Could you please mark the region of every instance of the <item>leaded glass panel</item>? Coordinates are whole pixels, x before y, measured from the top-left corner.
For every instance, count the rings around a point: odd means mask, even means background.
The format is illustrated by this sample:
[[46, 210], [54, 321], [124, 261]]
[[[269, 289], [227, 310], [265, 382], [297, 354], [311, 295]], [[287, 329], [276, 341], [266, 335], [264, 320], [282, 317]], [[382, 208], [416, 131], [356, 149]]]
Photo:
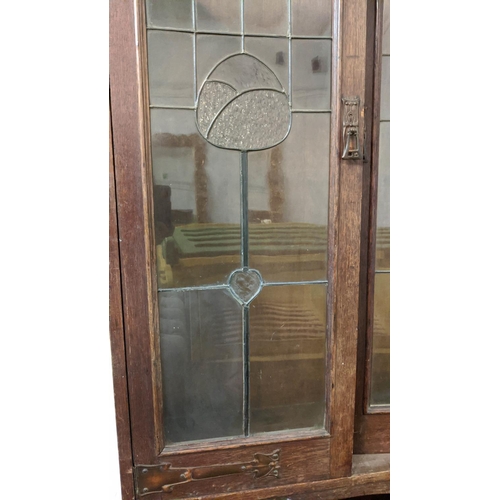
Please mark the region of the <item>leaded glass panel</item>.
[[300, 20], [302, 6], [289, 0], [266, 2], [259, 0], [199, 0], [181, 3], [174, 0], [147, 1], [148, 46], [155, 227], [160, 316], [160, 338], [163, 381], [164, 435], [167, 443], [238, 436], [300, 428], [313, 429], [324, 427], [325, 407], [327, 248], [329, 176], [331, 22], [327, 18], [319, 27], [306, 16]]

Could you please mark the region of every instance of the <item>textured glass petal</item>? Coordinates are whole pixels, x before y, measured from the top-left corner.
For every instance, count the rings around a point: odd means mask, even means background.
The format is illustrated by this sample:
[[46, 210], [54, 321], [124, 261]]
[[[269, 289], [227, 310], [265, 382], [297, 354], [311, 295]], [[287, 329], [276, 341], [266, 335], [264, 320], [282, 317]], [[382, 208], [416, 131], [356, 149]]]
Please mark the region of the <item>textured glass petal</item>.
[[257, 37], [245, 37], [245, 51], [256, 57], [266, 65], [270, 69], [271, 69], [278, 78], [285, 91], [289, 92], [288, 86], [289, 74], [289, 46], [288, 39], [279, 38]]
[[199, 95], [197, 114], [198, 126], [202, 135], [206, 136], [210, 124], [222, 107], [228, 103], [230, 99], [236, 95], [236, 91], [228, 85], [222, 82], [212, 81], [207, 81]]
[[265, 65], [254, 57], [247, 54], [238, 54], [227, 59], [218, 65], [209, 76], [208, 80], [217, 80], [225, 82], [233, 86], [239, 92], [249, 89], [266, 88], [272, 88], [279, 91], [283, 90], [282, 86], [275, 74]]
[[288, 134], [291, 116], [287, 97], [282, 93], [270, 90], [253, 90], [239, 96], [224, 108], [215, 121], [208, 135], [208, 142], [223, 148], [249, 151], [272, 147], [282, 141]]

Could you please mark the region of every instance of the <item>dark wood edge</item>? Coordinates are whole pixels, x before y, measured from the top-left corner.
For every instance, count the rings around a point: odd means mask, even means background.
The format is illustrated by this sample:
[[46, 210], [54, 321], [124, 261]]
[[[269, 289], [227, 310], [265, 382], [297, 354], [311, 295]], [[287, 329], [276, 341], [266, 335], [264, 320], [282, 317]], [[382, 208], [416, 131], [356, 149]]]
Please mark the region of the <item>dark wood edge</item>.
[[114, 173], [114, 163], [112, 143], [111, 116], [110, 114], [109, 135], [109, 322], [115, 404], [121, 486], [122, 500], [132, 500], [134, 496], [133, 470], [128, 395], [128, 391], [126, 361], [121, 290], [120, 263], [116, 209], [116, 199]]
[[366, 355], [367, 305], [368, 294], [367, 290], [368, 284], [368, 268], [370, 216], [370, 201], [372, 166], [372, 144], [373, 110], [376, 105], [373, 93], [373, 79], [374, 75], [373, 66], [374, 62], [376, 11], [375, 5], [377, 0], [367, 0], [367, 7], [366, 67], [365, 78], [366, 99], [364, 108], [365, 116], [365, 129], [366, 129], [364, 158], [365, 166], [363, 180], [363, 200], [361, 232], [360, 275], [359, 298], [359, 328], [357, 362], [356, 409], [356, 416], [363, 413], [364, 391], [365, 379], [364, 381]]
[[383, 0], [371, 0], [369, 4], [370, 10], [372, 33], [368, 32], [368, 43], [374, 47], [370, 75], [372, 88], [371, 135], [371, 150], [370, 161], [371, 167], [367, 183], [369, 194], [365, 217], [367, 222], [368, 238], [365, 243], [366, 255], [362, 269], [360, 292], [360, 324], [362, 328], [358, 348], [358, 366], [354, 449], [354, 453], [388, 453], [390, 449], [390, 416], [387, 408], [370, 408], [368, 404], [371, 376], [371, 356], [373, 333], [374, 286], [376, 219], [380, 119], [381, 66], [383, 18]]
[[146, 245], [154, 234], [150, 215], [151, 207], [148, 201], [147, 186], [144, 180], [148, 166], [146, 138], [144, 128], [146, 121], [142, 104], [146, 89], [140, 85], [141, 60], [139, 53], [139, 33], [136, 29], [137, 14], [132, 0], [110, 0], [110, 56], [109, 60], [110, 90], [113, 125], [113, 148], [114, 154], [118, 225], [120, 237], [119, 244], [121, 267], [122, 292], [126, 347], [131, 429], [132, 436], [142, 436], [133, 442], [133, 461], [146, 461], [153, 449], [159, 449], [158, 403], [157, 384], [159, 364], [157, 359], [151, 360], [151, 352], [155, 352], [157, 318], [155, 314], [155, 278], [152, 266], [155, 248]]
[[334, 249], [334, 309], [335, 313], [333, 354], [334, 378], [331, 435], [331, 477], [349, 476], [351, 472], [353, 444], [356, 384], [357, 341], [359, 326], [359, 291], [363, 180], [364, 164], [362, 159], [352, 160], [340, 160], [342, 127], [341, 118], [342, 109], [341, 98], [359, 96], [361, 102], [359, 118], [360, 142], [363, 148], [364, 117], [362, 111], [365, 99], [365, 70], [367, 5], [365, 0], [345, 0], [334, 4], [334, 40], [339, 40], [334, 57], [340, 60], [341, 73], [336, 63], [337, 74], [333, 75], [336, 102], [333, 107], [336, 111], [334, 126], [335, 133], [332, 138], [332, 154], [331, 163], [333, 167], [335, 192], [333, 209], [335, 222]]
[[204, 496], [203, 500], [263, 500], [286, 496], [288, 500], [317, 499], [345, 499], [359, 496], [382, 493], [390, 493], [390, 458], [388, 454], [379, 454], [377, 455], [354, 455], [352, 459], [352, 476], [339, 478], [274, 487], [249, 491], [237, 492], [216, 495]]

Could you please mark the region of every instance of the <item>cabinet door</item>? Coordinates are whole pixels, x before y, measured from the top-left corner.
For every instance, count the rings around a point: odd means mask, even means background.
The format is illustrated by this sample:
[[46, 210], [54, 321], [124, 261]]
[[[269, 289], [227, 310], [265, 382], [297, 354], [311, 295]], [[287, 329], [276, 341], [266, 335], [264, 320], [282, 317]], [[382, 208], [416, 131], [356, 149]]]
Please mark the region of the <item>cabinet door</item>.
[[188, 498], [248, 491], [246, 498], [263, 498], [286, 493], [288, 487], [351, 474], [356, 375], [363, 168], [367, 8], [366, 1], [247, 0], [111, 0], [110, 59], [111, 108], [131, 436], [136, 496], [154, 498]]

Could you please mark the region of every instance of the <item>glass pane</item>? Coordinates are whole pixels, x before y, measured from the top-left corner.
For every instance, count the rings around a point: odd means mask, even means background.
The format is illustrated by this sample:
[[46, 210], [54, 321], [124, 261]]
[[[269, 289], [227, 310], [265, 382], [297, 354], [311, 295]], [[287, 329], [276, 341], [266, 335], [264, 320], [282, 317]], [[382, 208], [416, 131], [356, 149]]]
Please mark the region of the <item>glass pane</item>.
[[[369, 402], [371, 406], [388, 406], [390, 402], [390, 133], [389, 110], [390, 87], [389, 72], [389, 56], [382, 56], [381, 92], [381, 121], [380, 125], [377, 208], [376, 246], [375, 267], [374, 302], [373, 333], [373, 342], [371, 364], [371, 390]], [[388, 51], [389, 45], [389, 1], [385, 0], [384, 5], [384, 20], [383, 49]]]
[[382, 71], [381, 94], [381, 101], [380, 120], [389, 120], [390, 118], [390, 56], [382, 56]]
[[390, 405], [390, 273], [377, 273], [375, 277], [375, 298], [373, 328], [373, 342], [372, 365], [370, 405]]
[[240, 305], [224, 290], [206, 290], [202, 291], [169, 291], [159, 293], [160, 332], [160, 344], [163, 375], [164, 427], [166, 441], [170, 443], [228, 436], [237, 436], [243, 434], [243, 374], [242, 351], [242, 314]]
[[153, 27], [187, 29], [193, 29], [192, 1], [176, 0], [147, 0], [146, 4], [147, 16], [147, 27]]
[[254, 433], [301, 428], [320, 428], [324, 427], [325, 401], [325, 377], [326, 285], [292, 285], [290, 286], [266, 286], [250, 305], [250, 432]]
[[288, 0], [274, 0], [271, 2], [268, 0], [245, 0], [244, 5], [244, 19], [245, 33], [256, 34], [263, 34], [286, 35], [288, 32]]
[[194, 106], [194, 67], [192, 63], [193, 53], [193, 34], [158, 31], [148, 31], [148, 56], [150, 99], [151, 105], [188, 106]]
[[249, 203], [250, 265], [261, 272], [265, 281], [272, 282], [326, 280], [328, 203], [329, 184], [330, 113], [298, 113], [293, 116], [292, 129], [287, 139], [280, 145], [270, 150], [249, 153]]
[[195, 286], [226, 282], [229, 275], [240, 263], [240, 234], [239, 153], [219, 149], [207, 143], [197, 132], [194, 110], [151, 109], [153, 170], [158, 282], [160, 288]]
[[289, 80], [288, 78], [289, 70], [288, 66], [289, 62], [289, 45], [287, 39], [256, 37], [247, 37], [245, 40], [245, 50], [256, 57], [269, 67], [275, 74], [280, 82], [286, 93], [288, 93], [289, 85]]
[[382, 122], [380, 125], [380, 150], [379, 161], [378, 184], [377, 213], [376, 252], [376, 269], [379, 270], [383, 269], [387, 271], [390, 267], [390, 168], [390, 122]]
[[327, 40], [301, 40], [294, 39], [292, 42], [292, 103], [294, 109], [330, 109], [330, 84], [331, 76], [330, 72], [331, 62], [331, 41]]
[[390, 0], [384, 0], [383, 25], [382, 51], [384, 55], [390, 55]]
[[[298, 428], [323, 428], [325, 411], [326, 276], [331, 113], [307, 113], [330, 110], [331, 40], [290, 40], [290, 0], [192, 0], [146, 0], [147, 15], [154, 215], [159, 299], [165, 442], [172, 443]], [[301, 13], [300, 4], [294, 26], [298, 37], [330, 32], [329, 21]], [[312, 9], [324, 9], [318, 1]], [[297, 111], [292, 113], [291, 98]]]
[[211, 35], [197, 35], [197, 82], [198, 90], [200, 89], [208, 76], [221, 61], [230, 55], [240, 53], [241, 51], [241, 37], [233, 36]]
[[331, 0], [292, 0], [292, 32], [293, 36], [331, 36], [331, 20], [332, 16], [331, 7], [332, 3]]
[[197, 30], [202, 31], [226, 32], [241, 33], [241, 0], [197, 0]]

